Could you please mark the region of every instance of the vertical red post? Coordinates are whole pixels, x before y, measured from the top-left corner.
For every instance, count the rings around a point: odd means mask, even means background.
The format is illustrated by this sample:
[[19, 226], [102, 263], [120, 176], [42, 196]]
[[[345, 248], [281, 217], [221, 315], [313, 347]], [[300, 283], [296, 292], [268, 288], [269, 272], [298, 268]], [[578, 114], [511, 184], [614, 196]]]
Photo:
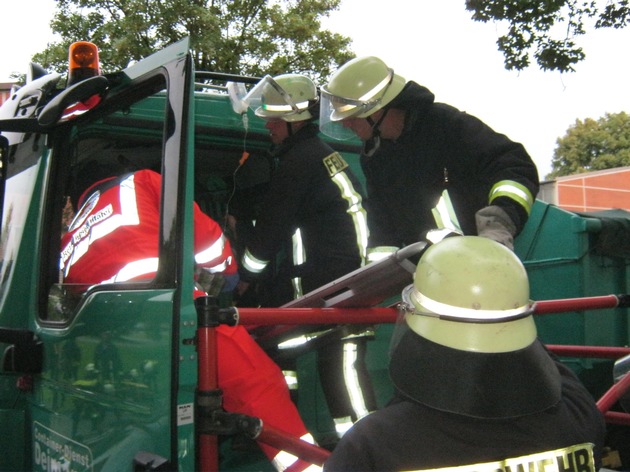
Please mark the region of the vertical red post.
[[[195, 414], [196, 419], [205, 412], [209, 412], [221, 407], [221, 393], [218, 387], [218, 379], [216, 329], [218, 325], [218, 306], [215, 299], [210, 297], [199, 297], [195, 301], [198, 317], [197, 342], [198, 364], [198, 382], [196, 396]], [[204, 472], [213, 472], [218, 471], [218, 439], [216, 435], [202, 433], [197, 433], [198, 447], [198, 458], [200, 470]]]

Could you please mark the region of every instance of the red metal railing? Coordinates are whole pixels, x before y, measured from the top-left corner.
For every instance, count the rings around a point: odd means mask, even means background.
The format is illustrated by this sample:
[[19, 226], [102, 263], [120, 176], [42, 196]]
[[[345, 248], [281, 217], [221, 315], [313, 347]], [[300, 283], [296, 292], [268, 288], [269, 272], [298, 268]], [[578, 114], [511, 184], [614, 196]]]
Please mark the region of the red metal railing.
[[[239, 323], [244, 325], [273, 326], [278, 328], [271, 334], [276, 334], [291, 329], [297, 325], [356, 324], [369, 324], [392, 323], [396, 321], [399, 314], [396, 308], [248, 308], [232, 309]], [[605, 296], [538, 301], [533, 305], [535, 315], [630, 306], [628, 295], [607, 295]], [[263, 426], [257, 440], [291, 453], [304, 461], [321, 466], [330, 453], [326, 450], [267, 426]], [[216, 389], [216, 341], [213, 327], [200, 324], [198, 335], [200, 391]], [[597, 406], [604, 415], [607, 422], [617, 424], [630, 425], [630, 414], [610, 410], [624, 394], [630, 390], [630, 371], [609, 389], [597, 402]], [[617, 359], [630, 354], [630, 348], [623, 347], [554, 345], [546, 345], [551, 351], [562, 357], [595, 358]], [[200, 449], [200, 465], [204, 471], [217, 471], [218, 463], [216, 445], [216, 436], [213, 440], [208, 434], [201, 434]]]

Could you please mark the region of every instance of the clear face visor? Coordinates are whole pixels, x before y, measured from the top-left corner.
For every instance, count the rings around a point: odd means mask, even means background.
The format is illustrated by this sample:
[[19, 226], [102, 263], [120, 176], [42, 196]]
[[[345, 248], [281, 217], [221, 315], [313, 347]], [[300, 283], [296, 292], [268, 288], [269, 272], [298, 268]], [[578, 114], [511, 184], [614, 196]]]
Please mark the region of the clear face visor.
[[338, 140], [346, 140], [356, 136], [353, 133], [342, 125], [342, 121], [346, 119], [358, 117], [360, 115], [364, 115], [369, 112], [380, 104], [389, 86], [391, 85], [394, 75], [393, 69], [388, 69], [388, 73], [385, 79], [378, 84], [365, 94], [357, 99], [348, 98], [335, 95], [322, 88], [321, 93], [320, 118], [319, 116], [320, 130], [326, 135]]
[[265, 118], [269, 118], [287, 116], [300, 113], [308, 109], [310, 105], [308, 101], [296, 103], [286, 91], [270, 76], [266, 74], [247, 94], [243, 100], [252, 110], [258, 116]]

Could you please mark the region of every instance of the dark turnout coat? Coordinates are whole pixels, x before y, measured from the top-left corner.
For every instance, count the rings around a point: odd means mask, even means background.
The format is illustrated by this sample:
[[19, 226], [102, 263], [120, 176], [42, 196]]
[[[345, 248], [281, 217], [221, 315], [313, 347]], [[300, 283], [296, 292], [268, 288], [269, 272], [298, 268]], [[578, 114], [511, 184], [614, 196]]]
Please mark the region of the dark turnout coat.
[[[516, 227], [517, 234], [521, 231], [528, 218], [528, 212], [538, 191], [539, 181], [536, 167], [523, 146], [494, 131], [477, 118], [448, 105], [434, 102], [434, 96], [427, 88], [410, 81], [389, 106], [407, 111], [404, 131], [396, 141], [382, 139], [380, 146], [372, 156], [362, 155], [361, 162], [367, 184], [370, 237], [370, 247], [387, 246], [401, 247], [423, 239], [425, 232], [437, 226], [430, 211], [437, 203], [444, 189], [448, 190], [459, 221], [465, 234], [476, 235], [475, 213], [490, 204], [499, 206], [506, 212]], [[506, 188], [519, 188], [518, 194], [496, 193], [490, 203], [490, 191], [500, 183], [507, 183]], [[530, 200], [527, 204], [519, 198], [528, 193]]]

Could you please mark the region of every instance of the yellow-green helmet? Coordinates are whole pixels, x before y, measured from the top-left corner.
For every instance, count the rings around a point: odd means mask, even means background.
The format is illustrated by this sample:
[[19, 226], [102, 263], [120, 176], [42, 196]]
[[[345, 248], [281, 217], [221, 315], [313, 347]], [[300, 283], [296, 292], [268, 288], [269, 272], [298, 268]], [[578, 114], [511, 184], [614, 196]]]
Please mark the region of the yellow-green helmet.
[[322, 104], [320, 110], [320, 126], [325, 134], [329, 123], [340, 121], [346, 118], [366, 118], [387, 105], [402, 91], [406, 82], [404, 78], [398, 75], [379, 58], [370, 56], [352, 59], [335, 72], [327, 84], [322, 87]]
[[458, 236], [445, 239], [427, 249], [417, 265], [413, 284], [402, 295], [411, 310], [405, 315], [408, 326], [419, 335], [432, 341], [455, 349], [484, 352], [505, 352], [518, 350], [531, 344], [536, 339], [536, 328], [533, 320], [527, 273], [520, 259], [506, 247], [490, 239], [477, 236]]
[[318, 96], [316, 86], [310, 78], [299, 74], [283, 74], [273, 78], [267, 75], [250, 91], [244, 99], [257, 116], [267, 119], [281, 119], [288, 122], [303, 121], [312, 119], [311, 108], [318, 102]]
[[490, 239], [477, 236], [452, 236], [428, 247], [418, 263], [413, 283], [402, 293], [406, 323], [401, 323], [391, 355], [389, 374], [398, 392], [403, 396], [437, 410], [475, 418], [504, 419], [531, 415], [551, 408], [559, 402], [562, 394], [561, 376], [555, 362], [537, 337], [529, 296], [529, 285], [526, 272], [518, 257], [506, 247]]

